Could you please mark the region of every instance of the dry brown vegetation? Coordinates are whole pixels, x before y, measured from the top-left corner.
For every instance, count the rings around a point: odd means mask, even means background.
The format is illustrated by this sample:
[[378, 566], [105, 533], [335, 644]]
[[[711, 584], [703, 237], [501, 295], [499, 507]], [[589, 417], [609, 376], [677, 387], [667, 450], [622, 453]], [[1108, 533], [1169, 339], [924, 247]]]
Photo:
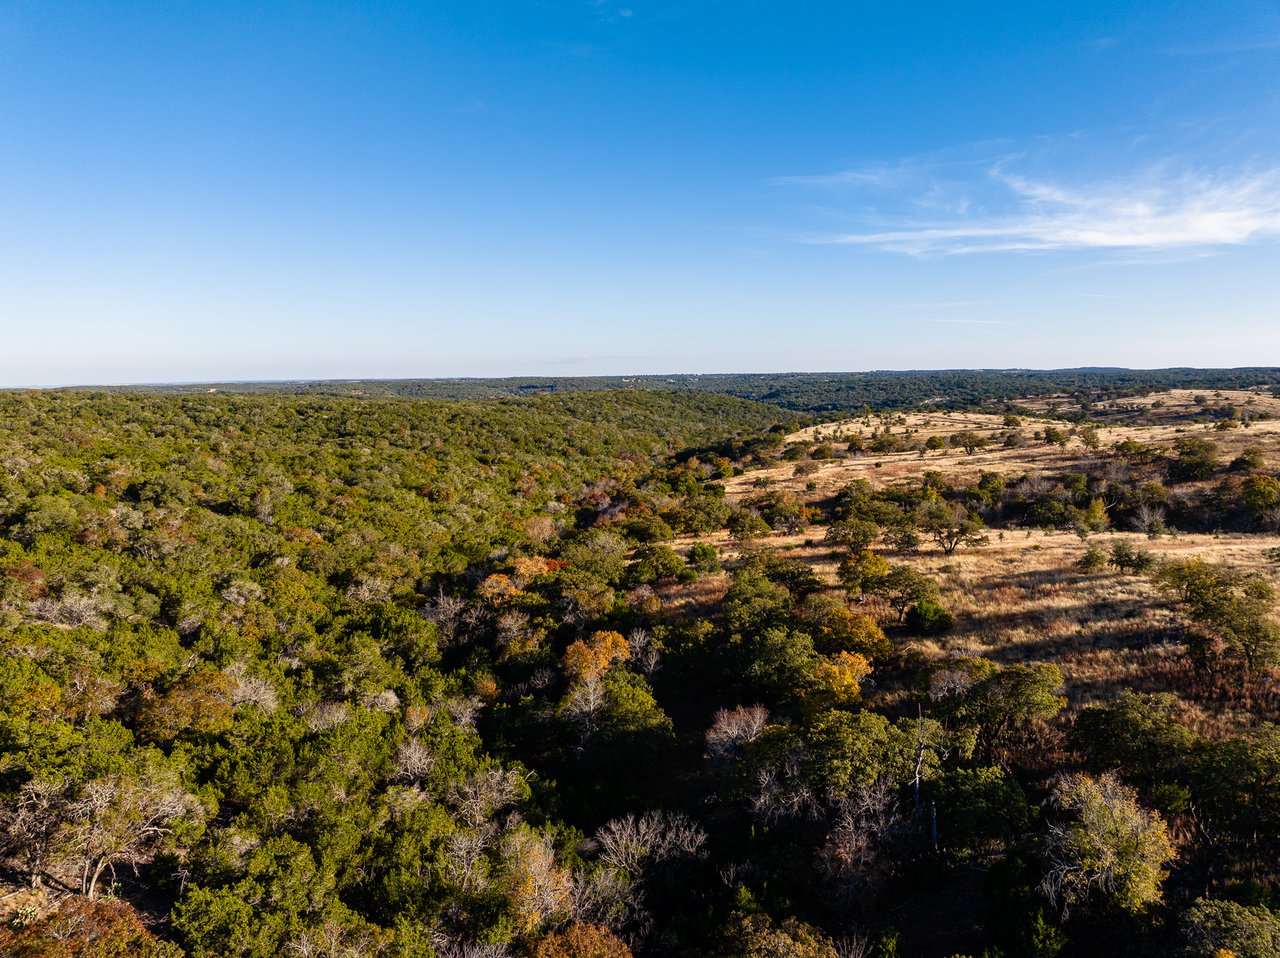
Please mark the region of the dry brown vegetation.
[[[992, 443], [970, 455], [958, 447], [928, 452], [923, 456], [914, 451], [873, 453], [815, 462], [818, 472], [805, 476], [795, 476], [795, 462], [782, 462], [734, 477], [725, 483], [731, 498], [743, 498], [762, 487], [788, 489], [816, 502], [858, 477], [872, 481], [875, 485], [904, 483], [918, 478], [926, 468], [941, 471], [957, 484], [976, 479], [983, 470], [1010, 476], [1062, 472], [1080, 467], [1123, 440], [1131, 439], [1153, 445], [1170, 446], [1177, 438], [1192, 435], [1210, 438], [1219, 445], [1225, 461], [1252, 445], [1262, 447], [1272, 462], [1280, 458], [1280, 396], [1235, 390], [1214, 395], [1251, 415], [1264, 414], [1275, 417], [1220, 431], [1213, 423], [1194, 423], [1189, 419], [1199, 410], [1191, 390], [1175, 390], [1143, 398], [1125, 399], [1124, 403], [1146, 404], [1164, 401], [1151, 424], [1100, 424], [1096, 428], [1100, 446], [1098, 454], [1087, 449], [1077, 434], [1063, 447], [1035, 441], [1034, 433], [1050, 426], [1070, 431], [1071, 425], [1048, 417], [1023, 416], [1021, 427], [1004, 427], [1002, 415], [964, 412], [887, 414], [846, 420], [809, 427], [786, 436], [787, 443], [831, 441], [838, 448], [860, 433], [865, 439], [886, 426], [894, 433], [917, 439], [936, 435], [946, 440], [957, 433], [974, 430]], [[1017, 448], [1003, 448], [1002, 437], [1010, 432], [1022, 432], [1027, 444]], [[816, 483], [816, 490], [805, 489], [809, 482]]]
[[[1073, 532], [1032, 529], [991, 530], [989, 545], [945, 555], [929, 543], [907, 554], [877, 546], [891, 561], [908, 563], [938, 582], [944, 606], [955, 614], [955, 628], [937, 638], [900, 640], [900, 654], [930, 659], [977, 654], [1001, 663], [1052, 662], [1062, 668], [1072, 709], [1107, 699], [1121, 688], [1189, 693], [1196, 681], [1180, 641], [1184, 624], [1146, 578], [1112, 571], [1081, 573], [1074, 564], [1091, 544], [1105, 548], [1122, 539], [1163, 559], [1199, 556], [1215, 564], [1280, 581], [1280, 567], [1266, 554], [1280, 546], [1280, 536], [1264, 534], [1180, 534], [1153, 539], [1131, 532], [1104, 532], [1083, 541]], [[970, 455], [959, 449], [860, 455], [813, 462], [817, 472], [797, 476], [794, 462], [785, 461], [742, 473], [726, 482], [728, 497], [736, 503], [767, 488], [792, 491], [808, 505], [821, 505], [851, 480], [866, 479], [876, 487], [917, 483], [926, 470], [938, 470], [955, 486], [975, 481], [982, 471], [997, 472], [1009, 479], [1087, 469], [1117, 443], [1131, 439], [1162, 448], [1188, 433], [1214, 439], [1227, 462], [1247, 446], [1262, 447], [1269, 463], [1280, 462], [1280, 398], [1243, 392], [1211, 395], [1209, 400], [1279, 417], [1225, 430], [1181, 420], [1200, 410], [1191, 391], [1180, 390], [1122, 402], [1147, 409], [1158, 401], [1154, 425], [1098, 426], [1099, 450], [1090, 450], [1075, 436], [1064, 447], [1031, 440], [1031, 434], [1048, 426], [1071, 429], [1059, 419], [1021, 417], [1026, 446], [1003, 448], [1000, 438], [1009, 431], [1001, 416], [975, 413], [923, 413], [869, 417], [811, 427], [788, 436], [787, 443], [833, 441], [838, 451], [858, 432], [867, 437], [884, 426], [915, 439], [970, 430], [991, 437], [991, 445]], [[699, 539], [714, 543], [730, 565], [741, 558], [745, 548], [773, 550], [806, 563], [834, 588], [841, 551], [824, 542], [818, 525], [794, 535], [774, 535], [745, 547], [721, 533]], [[1203, 732], [1224, 732], [1252, 718], [1232, 698], [1202, 690], [1206, 708], [1184, 716], [1188, 724]], [[723, 576], [663, 598], [676, 608], [705, 609], [724, 591]], [[1249, 703], [1254, 717], [1280, 714], [1274, 685]], [[890, 705], [902, 690], [887, 686], [875, 693], [881, 705]], [[896, 618], [890, 610], [875, 609], [885, 626]]]

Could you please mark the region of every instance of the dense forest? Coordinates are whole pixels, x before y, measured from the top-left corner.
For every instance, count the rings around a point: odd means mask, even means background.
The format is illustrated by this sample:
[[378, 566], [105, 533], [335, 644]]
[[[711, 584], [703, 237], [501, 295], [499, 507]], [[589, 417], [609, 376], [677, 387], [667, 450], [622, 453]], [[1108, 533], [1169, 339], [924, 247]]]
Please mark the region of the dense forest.
[[[1280, 954], [1280, 644], [1275, 581], [1280, 567], [1280, 444], [1272, 370], [1076, 372], [706, 377], [670, 388], [621, 388], [606, 381], [478, 385], [511, 396], [443, 399], [458, 383], [316, 384], [244, 392], [75, 390], [0, 394], [0, 956], [515, 958], [873, 958], [1046, 958], [1097, 955], [1263, 958]], [[958, 607], [972, 556], [1001, 555], [996, 601], [1038, 603], [1014, 658], [1012, 624]], [[1209, 393], [1144, 406], [1150, 423], [1111, 433], [1088, 406], [1175, 386]], [[1064, 637], [1048, 642], [1050, 606], [1086, 588], [1125, 596], [1114, 612], [1079, 610]], [[836, 425], [800, 413], [922, 406], [989, 409], [958, 421], [868, 411]], [[1090, 394], [1071, 421], [1032, 412], [1038, 394]], [[1078, 663], [1151, 656], [1086, 685]]]
[[374, 380], [205, 384], [181, 386], [115, 387], [127, 391], [196, 392], [214, 389], [224, 392], [278, 392], [294, 394], [459, 399], [475, 399], [605, 390], [654, 390], [707, 393], [770, 403], [796, 412], [827, 413], [929, 406], [948, 409], [961, 409], [1049, 394], [1086, 394], [1101, 399], [1179, 387], [1199, 389], [1237, 389], [1280, 384], [1280, 368], [1127, 370], [1086, 368], [1057, 370], [978, 370], [757, 374], [732, 374], [613, 377], [559, 377], [491, 379]]

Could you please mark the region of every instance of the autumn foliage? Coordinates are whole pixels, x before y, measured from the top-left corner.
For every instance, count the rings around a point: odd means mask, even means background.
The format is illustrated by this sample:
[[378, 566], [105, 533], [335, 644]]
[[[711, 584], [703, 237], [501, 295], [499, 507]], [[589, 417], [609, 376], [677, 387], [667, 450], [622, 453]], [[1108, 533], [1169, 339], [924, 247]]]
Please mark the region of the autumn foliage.
[[631, 958], [632, 953], [625, 943], [604, 927], [587, 923], [575, 922], [562, 931], [549, 935], [537, 943], [533, 950], [533, 958]]
[[55, 911], [18, 930], [0, 926], [0, 954], [10, 958], [180, 958], [181, 952], [176, 946], [159, 940], [147, 930], [132, 907], [122, 901], [90, 901], [78, 896], [69, 899]]

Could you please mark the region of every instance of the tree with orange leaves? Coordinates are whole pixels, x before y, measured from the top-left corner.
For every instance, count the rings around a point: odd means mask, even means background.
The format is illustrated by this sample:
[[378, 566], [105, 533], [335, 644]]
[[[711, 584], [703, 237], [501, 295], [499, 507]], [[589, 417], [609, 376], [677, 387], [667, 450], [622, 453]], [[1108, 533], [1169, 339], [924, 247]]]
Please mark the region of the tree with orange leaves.
[[632, 958], [632, 953], [628, 946], [605, 927], [576, 921], [563, 930], [547, 936], [534, 945], [533, 958]]
[[616, 663], [630, 658], [630, 648], [625, 638], [617, 631], [597, 631], [587, 640], [578, 640], [570, 644], [565, 653], [563, 662], [566, 673], [574, 683], [581, 684], [597, 681]]

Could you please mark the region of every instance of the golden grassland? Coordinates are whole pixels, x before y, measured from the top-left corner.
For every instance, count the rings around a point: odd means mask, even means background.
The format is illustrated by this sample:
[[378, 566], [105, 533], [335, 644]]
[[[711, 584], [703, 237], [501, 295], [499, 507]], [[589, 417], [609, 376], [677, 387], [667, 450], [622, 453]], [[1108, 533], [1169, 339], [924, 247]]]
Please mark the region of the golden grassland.
[[[1180, 640], [1183, 623], [1147, 578], [1112, 571], [1082, 573], [1074, 564], [1091, 544], [1107, 549], [1120, 539], [1165, 558], [1198, 557], [1235, 570], [1260, 574], [1280, 586], [1280, 566], [1266, 554], [1280, 546], [1280, 536], [1260, 534], [1181, 534], [1155, 539], [1122, 530], [1096, 534], [1085, 543], [1074, 532], [1031, 529], [991, 530], [989, 545], [945, 555], [930, 543], [908, 553], [881, 550], [891, 562], [905, 562], [934, 578], [942, 592], [942, 604], [956, 616], [953, 630], [928, 640], [895, 636], [903, 661], [978, 654], [1003, 664], [1051, 662], [1062, 668], [1072, 709], [1110, 698], [1119, 688], [1186, 693], [1193, 677]], [[1011, 479], [1030, 474], [1052, 475], [1087, 468], [1117, 443], [1127, 439], [1168, 447], [1181, 435], [1206, 436], [1219, 444], [1224, 463], [1248, 446], [1261, 446], [1271, 466], [1280, 465], [1280, 418], [1224, 431], [1178, 419], [1198, 411], [1191, 391], [1177, 391], [1130, 402], [1164, 401], [1170, 422], [1098, 428], [1101, 449], [1091, 452], [1075, 437], [1063, 448], [1030, 441], [1033, 431], [1062, 422], [1025, 416], [1021, 430], [1030, 442], [1021, 448], [990, 447], [968, 456], [961, 450], [875, 454], [817, 462], [817, 473], [796, 476], [795, 463], [786, 462], [747, 472], [726, 482], [728, 498], [737, 502], [765, 488], [791, 490], [808, 504], [818, 504], [855, 478], [867, 479], [875, 486], [917, 482], [925, 470], [939, 470], [956, 486], [975, 481], [981, 471], [996, 471]], [[774, 535], [745, 548], [771, 550], [804, 562], [834, 588], [841, 552], [825, 543], [820, 525], [790, 536]], [[968, 429], [995, 436], [1007, 432], [1001, 416], [969, 413], [924, 413], [887, 417], [894, 432], [946, 436]], [[1227, 696], [1188, 706], [1187, 723], [1209, 734], [1224, 732], [1251, 717]], [[663, 596], [671, 610], [704, 610], [724, 593], [728, 576], [708, 577]], [[885, 420], [875, 417], [811, 427], [789, 436], [788, 441], [815, 441], [862, 432], [866, 437]], [[1280, 417], [1280, 398], [1229, 392], [1210, 400]], [[1252, 715], [1280, 716], [1280, 690], [1273, 682], [1248, 703]], [[722, 533], [681, 542], [711, 541], [731, 566], [742, 557], [744, 547]], [[896, 617], [892, 611], [869, 600], [863, 608], [892, 630]], [[903, 691], [886, 685], [870, 696], [889, 706]]]
[[1178, 437], [1193, 436], [1211, 439], [1218, 444], [1226, 461], [1250, 446], [1262, 447], [1272, 462], [1280, 461], [1280, 397], [1245, 391], [1227, 391], [1207, 396], [1213, 404], [1231, 404], [1251, 415], [1265, 413], [1276, 418], [1222, 431], [1209, 424], [1189, 421], [1199, 410], [1191, 390], [1175, 390], [1142, 399], [1124, 400], [1133, 403], [1163, 402], [1157, 421], [1149, 425], [1100, 424], [1096, 429], [1101, 448], [1095, 454], [1075, 436], [1063, 447], [1035, 441], [1034, 433], [1048, 427], [1069, 428], [1060, 420], [1025, 415], [1016, 431], [1023, 433], [1027, 444], [1018, 448], [1003, 448], [1002, 438], [1008, 431], [1001, 415], [981, 413], [909, 413], [851, 419], [809, 427], [786, 436], [786, 442], [832, 441], [837, 449], [858, 433], [865, 438], [887, 425], [898, 436], [909, 434], [912, 439], [938, 436], [946, 440], [959, 432], [972, 431], [991, 439], [992, 444], [971, 454], [950, 447], [921, 456], [919, 452], [871, 453], [840, 459], [814, 461], [817, 472], [797, 477], [794, 462], [782, 462], [736, 476], [725, 483], [731, 499], [739, 499], [758, 491], [762, 484], [778, 489], [789, 489], [808, 499], [822, 499], [858, 477], [877, 485], [902, 484], [917, 479], [927, 469], [943, 472], [958, 486], [975, 480], [984, 470], [1012, 477], [1035, 473], [1052, 474], [1085, 467], [1116, 444], [1130, 439], [1156, 446], [1171, 446]]

